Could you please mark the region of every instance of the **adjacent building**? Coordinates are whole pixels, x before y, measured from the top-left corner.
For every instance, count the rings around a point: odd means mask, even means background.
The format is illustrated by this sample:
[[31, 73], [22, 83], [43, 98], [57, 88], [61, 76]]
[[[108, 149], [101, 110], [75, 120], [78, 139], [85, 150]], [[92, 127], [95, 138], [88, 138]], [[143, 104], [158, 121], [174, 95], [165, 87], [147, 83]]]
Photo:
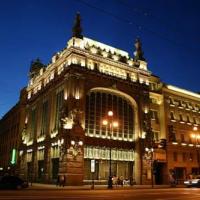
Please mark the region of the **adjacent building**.
[[[152, 183], [161, 184], [167, 183], [169, 179], [169, 173], [175, 173], [180, 182], [190, 173], [199, 173], [199, 140], [198, 127], [200, 123], [200, 95], [172, 86], [164, 84], [160, 79], [148, 70], [148, 66], [143, 54], [141, 42], [138, 38], [135, 43], [135, 50], [133, 59], [127, 52], [82, 36], [80, 15], [77, 15], [73, 29], [73, 35], [67, 43], [66, 48], [54, 55], [50, 64], [44, 66], [39, 59], [32, 62], [30, 70], [30, 77], [28, 85], [20, 97], [21, 107], [8, 116], [13, 116], [19, 113], [19, 122], [15, 121], [19, 127], [16, 132], [12, 131], [9, 121], [1, 131], [0, 140], [3, 140], [5, 145], [10, 142], [10, 135], [17, 140], [19, 145], [6, 149], [1, 146], [1, 155], [7, 157], [11, 148], [16, 148], [18, 157], [17, 162], [18, 175], [31, 181], [51, 183], [55, 182], [59, 176], [64, 176], [67, 185], [75, 185], [90, 184], [93, 178], [97, 184], [107, 184], [109, 176], [114, 176], [129, 180], [135, 180], [136, 184], [148, 184]], [[0, 166], [7, 167], [9, 162], [8, 158]], [[4, 118], [8, 115], [7, 113], [0, 123], [3, 124]]]
[[163, 88], [163, 94], [165, 101], [165, 109], [166, 127], [168, 134], [167, 156], [168, 156], [168, 169], [174, 169], [176, 173], [177, 179], [181, 181], [186, 178], [190, 174], [200, 174], [200, 159], [199, 155], [200, 139], [199, 129], [200, 121], [200, 106], [199, 101], [200, 95], [198, 94], [187, 91], [170, 85]]
[[20, 170], [17, 168], [18, 156], [18, 150], [20, 146], [21, 142], [21, 134], [20, 134], [23, 128], [23, 124], [24, 120], [23, 120], [25, 112], [25, 107], [26, 97], [24, 100], [23, 95], [25, 98], [26, 94], [26, 89], [22, 89], [20, 95], [20, 99], [16, 105], [14, 106], [4, 115], [0, 121], [0, 173], [4, 172], [15, 173]]

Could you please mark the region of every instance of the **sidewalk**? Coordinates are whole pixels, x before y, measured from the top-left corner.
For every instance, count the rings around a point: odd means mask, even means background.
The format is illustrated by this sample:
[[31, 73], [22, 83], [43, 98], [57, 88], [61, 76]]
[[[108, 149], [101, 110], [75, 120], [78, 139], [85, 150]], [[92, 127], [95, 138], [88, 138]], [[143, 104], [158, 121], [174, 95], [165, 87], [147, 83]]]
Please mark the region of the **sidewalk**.
[[[91, 190], [91, 185], [75, 186], [68, 186], [60, 187], [53, 184], [47, 184], [37, 183], [33, 183], [32, 186], [30, 184], [28, 189], [33, 190]], [[132, 186], [126, 185], [122, 187], [120, 186], [113, 186], [113, 190], [118, 190], [135, 189], [152, 189], [152, 186], [150, 185], [134, 185]], [[95, 185], [94, 188], [96, 190], [100, 190], [107, 189], [107, 185]], [[170, 185], [154, 185], [154, 189], [171, 188]], [[184, 185], [178, 185], [174, 188], [179, 188], [184, 187]]]

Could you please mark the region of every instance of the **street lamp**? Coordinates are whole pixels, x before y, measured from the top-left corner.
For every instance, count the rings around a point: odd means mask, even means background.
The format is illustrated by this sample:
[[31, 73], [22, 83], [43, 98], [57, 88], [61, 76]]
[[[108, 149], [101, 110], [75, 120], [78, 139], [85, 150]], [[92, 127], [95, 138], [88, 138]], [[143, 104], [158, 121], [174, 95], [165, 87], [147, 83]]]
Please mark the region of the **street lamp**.
[[[119, 124], [118, 123], [117, 121], [113, 120], [113, 111], [108, 111], [107, 115], [105, 119], [103, 119], [102, 124], [107, 127], [108, 125], [109, 127], [109, 135], [110, 137], [109, 136], [110, 140], [113, 133], [113, 128], [117, 128]], [[109, 172], [108, 185], [108, 189], [112, 189], [113, 187], [112, 178], [111, 163], [112, 159], [111, 154], [111, 146], [110, 144], [109, 155]]]
[[75, 160], [77, 156], [78, 155], [82, 152], [83, 142], [82, 140], [71, 140], [70, 143], [70, 148], [68, 150], [69, 154], [71, 154], [72, 155]]
[[62, 161], [65, 151], [64, 144], [64, 139], [62, 138], [63, 139], [58, 139], [58, 142], [57, 142], [60, 152], [60, 157]]

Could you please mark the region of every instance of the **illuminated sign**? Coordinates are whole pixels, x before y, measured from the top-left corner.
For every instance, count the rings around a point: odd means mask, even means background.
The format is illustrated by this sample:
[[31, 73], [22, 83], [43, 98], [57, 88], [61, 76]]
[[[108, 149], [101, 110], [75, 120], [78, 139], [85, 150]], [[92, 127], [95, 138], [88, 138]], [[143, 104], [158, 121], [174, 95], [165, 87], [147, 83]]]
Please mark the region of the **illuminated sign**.
[[95, 171], [95, 160], [93, 158], [91, 161], [91, 172], [94, 173]]
[[12, 149], [11, 163], [12, 164], [16, 164], [16, 149]]

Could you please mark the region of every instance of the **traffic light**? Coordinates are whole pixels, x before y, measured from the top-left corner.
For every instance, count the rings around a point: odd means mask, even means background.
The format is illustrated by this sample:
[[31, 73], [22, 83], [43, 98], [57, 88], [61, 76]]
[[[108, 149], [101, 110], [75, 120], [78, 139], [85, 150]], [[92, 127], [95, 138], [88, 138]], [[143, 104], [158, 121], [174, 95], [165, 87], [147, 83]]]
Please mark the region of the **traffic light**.
[[160, 139], [160, 141], [158, 147], [161, 149], [165, 149], [166, 147], [166, 139]]

